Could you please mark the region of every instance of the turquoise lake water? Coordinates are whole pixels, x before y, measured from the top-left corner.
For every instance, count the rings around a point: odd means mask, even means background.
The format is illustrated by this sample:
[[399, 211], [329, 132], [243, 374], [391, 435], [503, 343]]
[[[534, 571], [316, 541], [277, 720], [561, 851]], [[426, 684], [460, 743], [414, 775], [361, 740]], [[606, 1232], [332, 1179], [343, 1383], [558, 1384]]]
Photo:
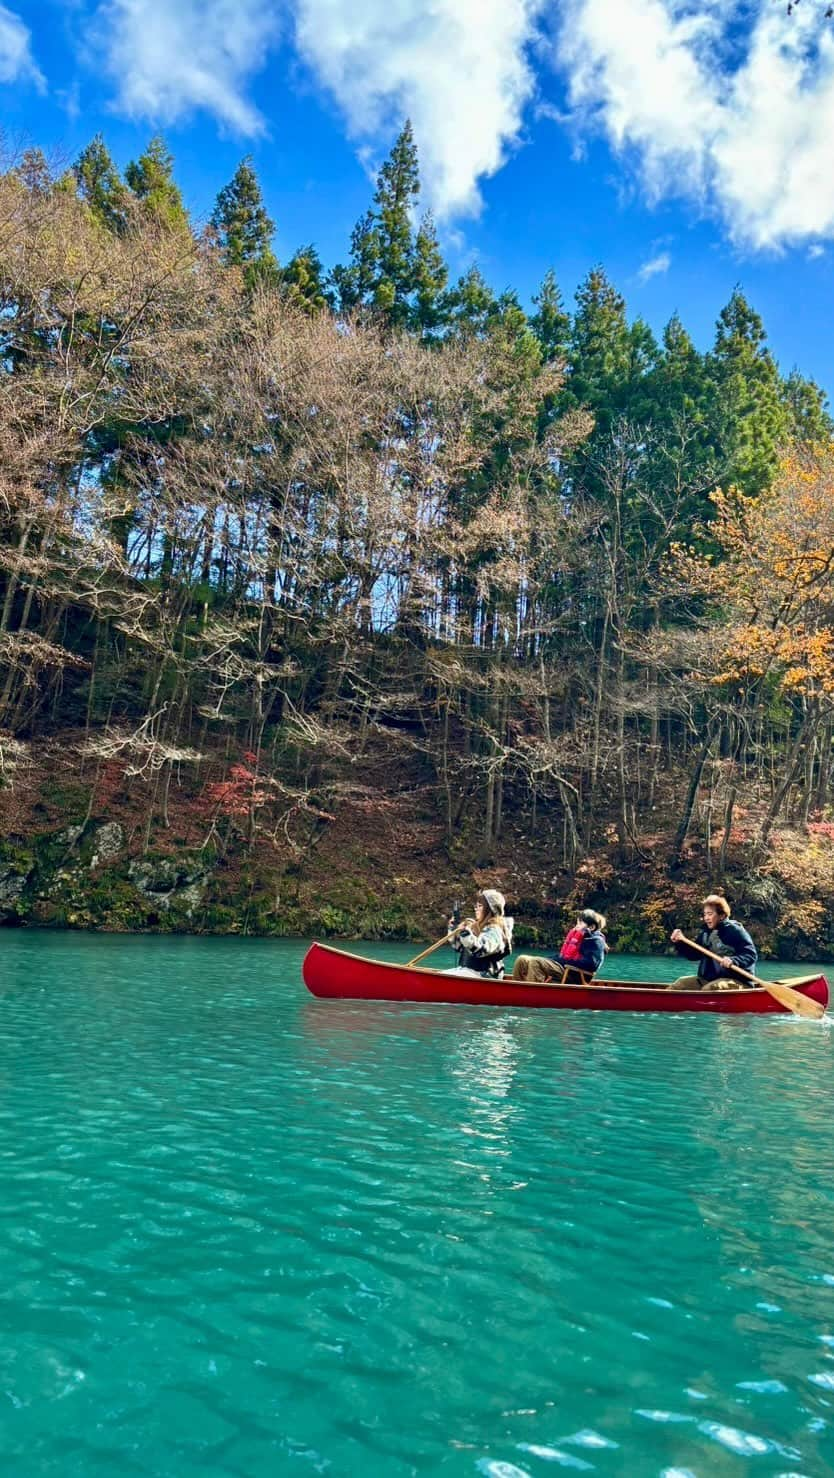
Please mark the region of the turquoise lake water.
[[[0, 1460], [10, 1478], [263, 1477], [279, 1474], [555, 1475], [825, 1475], [834, 1473], [834, 1042], [829, 1021], [543, 1012], [313, 1001], [301, 987], [299, 942], [108, 937], [3, 931], [0, 939]], [[608, 959], [607, 975], [646, 977], [650, 961]], [[365, 952], [406, 959], [409, 946], [373, 946]], [[650, 962], [656, 979], [678, 973], [672, 960]]]

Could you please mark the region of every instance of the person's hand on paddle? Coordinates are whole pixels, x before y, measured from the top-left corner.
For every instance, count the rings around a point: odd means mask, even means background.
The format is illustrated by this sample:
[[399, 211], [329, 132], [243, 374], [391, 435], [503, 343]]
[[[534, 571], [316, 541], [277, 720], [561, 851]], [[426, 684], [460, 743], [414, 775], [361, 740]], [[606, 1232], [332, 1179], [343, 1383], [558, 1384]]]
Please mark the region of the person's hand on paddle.
[[676, 943], [681, 942], [684, 938], [683, 931], [679, 928], [675, 928], [670, 936], [671, 943]]

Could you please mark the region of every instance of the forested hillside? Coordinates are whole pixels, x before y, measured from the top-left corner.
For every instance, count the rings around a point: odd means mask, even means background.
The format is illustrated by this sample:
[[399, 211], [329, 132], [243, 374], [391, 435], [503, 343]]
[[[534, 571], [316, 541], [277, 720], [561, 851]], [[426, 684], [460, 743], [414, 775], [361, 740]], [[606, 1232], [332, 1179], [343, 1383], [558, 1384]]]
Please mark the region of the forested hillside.
[[420, 215], [417, 155], [407, 126], [384, 167], [344, 263], [326, 269], [312, 245], [279, 262], [257, 179], [248, 160], [220, 192], [209, 224], [190, 221], [160, 139], [120, 175], [99, 137], [70, 169], [52, 169], [37, 150], [6, 160], [0, 182], [0, 607], [1, 907], [8, 922], [294, 932], [432, 933], [449, 900], [474, 880], [497, 879], [534, 938], [578, 900], [604, 904], [620, 946], [655, 947], [708, 883], [726, 885], [772, 947], [800, 955], [834, 951], [832, 777], [834, 713], [834, 448], [824, 392], [796, 370], [784, 375], [768, 349], [763, 323], [739, 289], [719, 312], [713, 346], [701, 353], [677, 316], [658, 339], [596, 265], [567, 306], [551, 272], [527, 308], [510, 289], [497, 294], [476, 269], [451, 282], [431, 219]]

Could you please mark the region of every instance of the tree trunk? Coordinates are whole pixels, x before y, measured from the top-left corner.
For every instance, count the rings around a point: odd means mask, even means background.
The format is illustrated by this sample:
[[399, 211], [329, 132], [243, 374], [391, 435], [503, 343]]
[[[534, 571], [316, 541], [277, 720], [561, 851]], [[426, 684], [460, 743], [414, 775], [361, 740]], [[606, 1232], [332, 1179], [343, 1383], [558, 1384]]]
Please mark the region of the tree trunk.
[[821, 812], [826, 805], [831, 774], [832, 758], [832, 725], [830, 719], [824, 726], [821, 737], [816, 788], [814, 798], [814, 809]]
[[756, 840], [758, 846], [762, 847], [766, 846], [770, 833], [801, 764], [804, 747], [811, 736], [816, 721], [813, 711], [809, 710], [805, 715], [797, 733], [786, 763], [782, 781], [776, 788], [767, 812], [761, 824]]
[[712, 746], [714, 735], [708, 729], [691, 775], [683, 810], [675, 836], [671, 856], [672, 866], [680, 865], [683, 849], [687, 838], [704, 769]]

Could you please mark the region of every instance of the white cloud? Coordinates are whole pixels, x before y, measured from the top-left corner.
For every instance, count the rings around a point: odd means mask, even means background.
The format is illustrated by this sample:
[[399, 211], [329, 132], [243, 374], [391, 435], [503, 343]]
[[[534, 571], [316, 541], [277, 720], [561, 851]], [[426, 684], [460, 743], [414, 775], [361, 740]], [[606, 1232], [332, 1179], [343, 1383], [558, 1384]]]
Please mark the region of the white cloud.
[[652, 257], [642, 264], [638, 272], [639, 281], [645, 282], [657, 275], [665, 274], [670, 268], [672, 259], [669, 252], [663, 251]]
[[814, 260], [821, 258], [825, 255], [825, 249], [819, 242], [814, 242], [809, 246], [807, 255], [809, 259]]
[[301, 53], [344, 112], [351, 134], [358, 139], [375, 139], [410, 115], [419, 149], [425, 194], [440, 218], [477, 212], [480, 202], [478, 182], [498, 171], [521, 131], [524, 108], [536, 85], [527, 54], [544, 0], [404, 0], [295, 0], [297, 42]]
[[784, 5], [768, 3], [756, 11], [744, 0], [606, 0], [561, 0], [557, 57], [565, 72], [574, 119], [582, 126], [603, 129], [616, 151], [633, 155], [650, 199], [681, 193], [721, 212], [735, 240], [757, 248], [777, 247], [834, 234], [834, 169], [830, 166], [834, 133], [834, 32], [824, 24], [816, 7], [800, 7], [788, 18]]
[[269, 0], [111, 0], [98, 12], [98, 40], [104, 55], [106, 68], [117, 87], [116, 106], [128, 115], [168, 123], [196, 109], [208, 110], [223, 124], [247, 135], [263, 131], [263, 119], [245, 95], [249, 78], [262, 66], [278, 28], [277, 6]]
[[480, 181], [498, 171], [521, 132], [524, 109], [534, 92], [535, 79], [526, 50], [536, 38], [536, 22], [549, 0], [386, 0], [105, 0], [98, 13], [98, 38], [107, 72], [116, 85], [115, 106], [130, 116], [168, 123], [197, 108], [213, 113], [222, 123], [246, 134], [261, 131], [263, 121], [247, 96], [248, 81], [261, 67], [278, 34], [280, 17], [294, 17], [298, 50], [318, 82], [339, 105], [360, 154], [378, 155], [407, 115], [411, 117], [419, 150], [425, 196], [440, 218], [478, 212]]
[[19, 16], [0, 3], [0, 82], [9, 83], [26, 80], [34, 83], [38, 90], [44, 90], [45, 84], [44, 79], [34, 60], [31, 50], [31, 33]]

